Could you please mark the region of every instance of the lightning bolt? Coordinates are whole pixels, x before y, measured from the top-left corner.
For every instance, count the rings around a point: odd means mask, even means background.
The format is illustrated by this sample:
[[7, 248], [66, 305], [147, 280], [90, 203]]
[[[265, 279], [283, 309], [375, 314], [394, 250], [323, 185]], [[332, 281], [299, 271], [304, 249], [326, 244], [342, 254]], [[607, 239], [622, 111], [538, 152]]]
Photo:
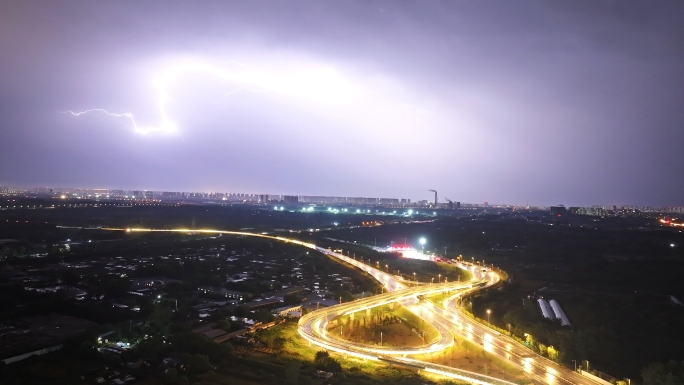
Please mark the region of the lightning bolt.
[[[353, 102], [358, 103], [364, 98], [369, 98], [372, 94], [363, 82], [354, 82], [342, 76], [332, 67], [314, 62], [313, 64], [299, 61], [279, 63], [278, 67], [254, 70], [244, 64], [234, 61], [223, 62], [193, 57], [174, 60], [172, 64], [161, 69], [152, 80], [155, 98], [154, 114], [158, 116], [159, 121], [154, 125], [139, 124], [132, 112], [112, 112], [103, 108], [93, 108], [81, 111], [66, 111], [62, 113], [77, 117], [90, 114], [102, 114], [109, 117], [127, 120], [125, 128], [137, 134], [161, 133], [182, 135], [167, 108], [171, 100], [172, 86], [179, 78], [188, 74], [207, 75], [229, 85], [230, 89], [217, 100], [216, 104], [222, 103], [226, 98], [239, 92], [279, 94], [291, 98], [304, 100], [308, 105], [314, 104], [326, 107], [335, 107]], [[400, 103], [410, 107], [421, 115], [430, 115], [442, 120], [435, 112], [405, 103]]]
[[127, 127], [130, 131], [138, 133], [146, 133], [150, 131], [145, 128], [138, 125], [132, 113], [121, 113], [119, 114], [115, 113], [111, 113], [104, 109], [97, 108], [93, 109], [89, 109], [84, 111], [77, 112], [71, 111], [67, 111], [61, 112], [65, 114], [70, 114], [76, 117], [86, 114], [97, 112], [103, 113], [109, 116], [116, 117], [123, 117], [128, 119], [131, 123], [130, 127]]
[[[172, 120], [167, 111], [167, 104], [170, 100], [169, 91], [169, 86], [182, 75], [191, 72], [211, 75], [228, 82], [233, 82], [259, 84], [258, 77], [253, 74], [245, 64], [233, 61], [223, 62], [190, 60], [168, 67], [154, 79], [153, 84], [157, 90], [157, 112], [160, 117], [160, 122], [154, 126], [139, 125], [132, 112], [114, 113], [102, 108], [94, 108], [81, 111], [63, 111], [62, 113], [77, 117], [88, 114], [101, 113], [111, 117], [124, 118], [129, 121], [125, 128], [137, 134], [146, 134], [157, 132], [169, 134], [178, 133], [177, 125]], [[242, 86], [224, 94], [223, 98], [241, 91], [260, 93], [269, 92], [269, 90], [247, 86]], [[223, 69], [212, 63], [225, 64], [234, 64], [242, 67], [247, 72], [241, 73]]]

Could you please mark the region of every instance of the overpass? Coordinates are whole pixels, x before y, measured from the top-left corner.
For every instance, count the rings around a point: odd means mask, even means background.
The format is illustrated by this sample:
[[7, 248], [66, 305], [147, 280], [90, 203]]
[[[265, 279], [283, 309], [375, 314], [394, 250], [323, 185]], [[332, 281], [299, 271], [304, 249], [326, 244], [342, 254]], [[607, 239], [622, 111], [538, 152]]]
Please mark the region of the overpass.
[[[472, 270], [473, 278], [470, 282], [453, 282], [407, 288], [404, 280], [341, 254], [319, 247], [314, 244], [284, 237], [238, 231], [179, 229], [101, 228], [107, 230], [134, 232], [169, 232], [237, 235], [264, 238], [298, 245], [312, 249], [349, 264], [371, 275], [387, 289], [387, 293], [314, 311], [301, 318], [299, 322], [299, 334], [313, 344], [345, 355], [405, 365], [447, 377], [467, 381], [479, 385], [514, 385], [514, 383], [477, 373], [417, 360], [406, 356], [435, 352], [453, 345], [455, 335], [482, 345], [484, 350], [492, 353], [523, 369], [533, 380], [552, 385], [560, 384], [575, 385], [597, 385], [594, 381], [537, 354], [515, 340], [477, 321], [463, 311], [458, 305], [458, 299], [464, 295], [488, 287], [499, 281], [500, 277], [495, 271], [464, 263], [457, 264], [460, 268]], [[336, 317], [391, 303], [399, 302], [437, 329], [438, 337], [435, 342], [421, 346], [402, 348], [385, 348], [372, 345], [358, 344], [336, 338], [325, 331], [327, 323]], [[418, 296], [450, 292], [456, 292], [439, 306], [418, 301]]]

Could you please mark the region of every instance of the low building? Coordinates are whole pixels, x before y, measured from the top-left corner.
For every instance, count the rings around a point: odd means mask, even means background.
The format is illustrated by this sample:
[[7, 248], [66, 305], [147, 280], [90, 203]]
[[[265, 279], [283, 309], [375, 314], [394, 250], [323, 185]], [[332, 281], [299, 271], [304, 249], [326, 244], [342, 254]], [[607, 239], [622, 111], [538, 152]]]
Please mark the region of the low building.
[[300, 286], [294, 286], [286, 288], [280, 290], [263, 293], [261, 296], [263, 298], [283, 298], [287, 295], [296, 294], [300, 293], [305, 290], [305, 288]]
[[7, 365], [30, 357], [34, 355], [41, 355], [61, 349], [64, 341], [68, 337], [82, 333], [96, 326], [93, 322], [79, 318], [56, 314], [20, 318], [5, 324], [0, 324], [0, 358]]
[[278, 298], [273, 298], [269, 299], [260, 300], [244, 303], [243, 306], [251, 310], [276, 305], [282, 303], [282, 300]]
[[300, 317], [301, 315], [302, 309], [302, 305], [300, 304], [298, 305], [290, 305], [277, 308], [272, 311], [272, 314], [283, 317]]
[[205, 286], [201, 286], [197, 289], [201, 292], [205, 294], [219, 296], [226, 298], [240, 300], [238, 301], [243, 301], [244, 297], [243, 293], [238, 291], [228, 289], [221, 287]]
[[327, 307], [336, 305], [340, 303], [339, 300], [325, 299], [321, 299], [319, 300], [309, 301], [301, 306], [304, 311], [311, 311], [316, 310], [322, 307]]
[[209, 338], [214, 339], [215, 339], [229, 333], [224, 330], [220, 329], [212, 329], [205, 332], [201, 333], [202, 334]]

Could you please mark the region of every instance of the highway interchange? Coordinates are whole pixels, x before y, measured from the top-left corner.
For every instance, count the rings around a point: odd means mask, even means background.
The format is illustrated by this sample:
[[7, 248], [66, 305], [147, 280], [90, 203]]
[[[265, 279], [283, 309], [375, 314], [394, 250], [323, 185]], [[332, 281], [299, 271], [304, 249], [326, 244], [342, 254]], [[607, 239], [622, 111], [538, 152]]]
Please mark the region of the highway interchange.
[[[469, 282], [446, 282], [408, 287], [403, 279], [336, 252], [319, 247], [314, 244], [279, 236], [246, 232], [197, 229], [148, 229], [130, 228], [126, 229], [102, 228], [106, 230], [133, 232], [165, 232], [223, 234], [265, 238], [295, 244], [315, 250], [346, 263], [367, 273], [377, 280], [387, 289], [386, 293], [317, 310], [303, 316], [299, 322], [299, 334], [311, 343], [326, 349], [350, 356], [420, 369], [432, 373], [481, 385], [514, 385], [514, 383], [482, 374], [418, 360], [408, 356], [435, 353], [453, 345], [457, 336], [482, 346], [484, 351], [495, 355], [522, 369], [528, 378], [540, 383], [551, 384], [597, 385], [594, 381], [537, 354], [513, 339], [476, 321], [458, 306], [459, 299], [464, 295], [493, 285], [499, 281], [499, 274], [490, 269], [467, 263], [455, 263], [458, 267], [471, 271], [473, 276]], [[401, 348], [354, 343], [337, 338], [326, 331], [327, 323], [339, 316], [355, 313], [397, 301], [438, 330], [438, 338], [426, 345]], [[421, 299], [425, 296], [441, 293], [452, 294], [439, 306]]]

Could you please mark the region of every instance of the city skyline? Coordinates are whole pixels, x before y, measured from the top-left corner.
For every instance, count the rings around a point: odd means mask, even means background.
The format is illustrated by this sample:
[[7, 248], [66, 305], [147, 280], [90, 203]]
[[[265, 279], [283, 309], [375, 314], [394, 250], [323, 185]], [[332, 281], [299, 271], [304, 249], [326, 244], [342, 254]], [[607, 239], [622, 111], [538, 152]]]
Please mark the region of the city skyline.
[[464, 202], [447, 198], [439, 199], [435, 206], [432, 199], [417, 199], [392, 197], [316, 195], [296, 194], [278, 194], [259, 192], [191, 191], [170, 191], [135, 189], [120, 189], [65, 187], [16, 187], [0, 186], [0, 196], [5, 195], [9, 196], [27, 194], [65, 199], [143, 200], [161, 200], [174, 201], [187, 199], [192, 200], [223, 201], [227, 203], [268, 204], [297, 204], [319, 204], [325, 206], [365, 206], [440, 209], [521, 209], [544, 210], [557, 208], [567, 208], [567, 212], [574, 214], [603, 216], [611, 212], [615, 215], [631, 215], [635, 213], [648, 214], [684, 214], [684, 206], [675, 205], [667, 206], [657, 206], [611, 203], [605, 203], [586, 205], [567, 205], [563, 203], [552, 205], [544, 205], [527, 202], [523, 203], [499, 202]]
[[531, 3], [510, 4], [345, 2], [324, 4], [304, 1], [290, 4], [205, 1], [200, 5], [120, 2], [106, 5], [79, 1], [57, 4], [28, 1], [0, 5], [0, 69], [0, 186], [98, 186], [166, 191], [268, 191], [317, 196], [396, 197], [430, 201], [429, 188], [454, 201], [577, 206], [612, 204], [659, 207], [682, 206], [684, 163], [679, 160], [679, 144], [684, 141], [682, 46], [684, 6], [676, 2], [645, 4], [637, 2], [549, 4]]

